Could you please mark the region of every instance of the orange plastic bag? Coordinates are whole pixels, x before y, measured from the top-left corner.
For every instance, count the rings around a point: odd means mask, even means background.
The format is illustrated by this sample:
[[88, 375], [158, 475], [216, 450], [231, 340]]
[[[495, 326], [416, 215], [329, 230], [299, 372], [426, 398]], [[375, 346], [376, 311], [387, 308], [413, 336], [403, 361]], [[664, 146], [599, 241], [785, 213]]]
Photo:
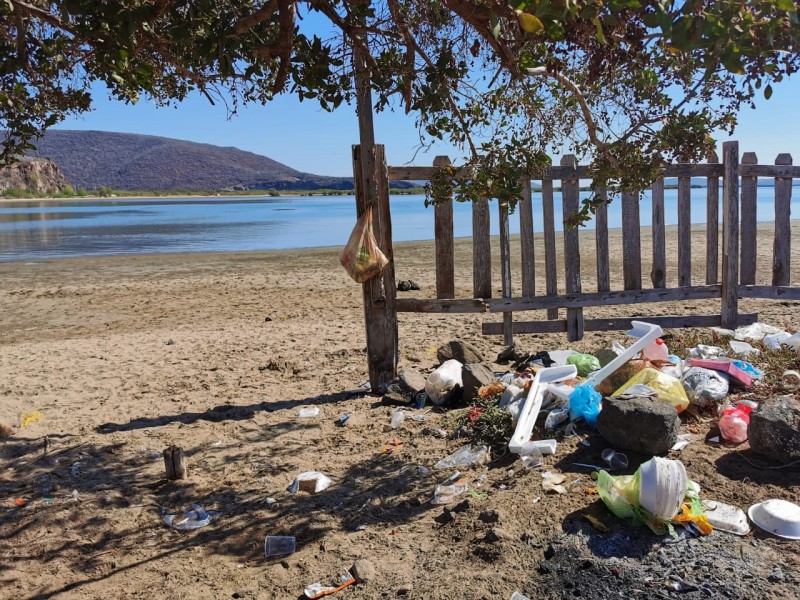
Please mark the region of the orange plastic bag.
[[380, 249], [373, 233], [372, 207], [368, 207], [359, 219], [340, 258], [340, 262], [352, 279], [360, 284], [381, 273], [388, 263], [388, 259]]

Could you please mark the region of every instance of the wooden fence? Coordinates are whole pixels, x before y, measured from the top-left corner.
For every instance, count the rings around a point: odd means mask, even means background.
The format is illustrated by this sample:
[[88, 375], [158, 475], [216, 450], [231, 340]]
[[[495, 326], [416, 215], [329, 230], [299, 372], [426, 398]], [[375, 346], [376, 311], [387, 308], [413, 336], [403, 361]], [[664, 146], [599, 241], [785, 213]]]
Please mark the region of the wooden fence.
[[[677, 287], [667, 287], [667, 260], [663, 177], [652, 184], [652, 266], [649, 285], [643, 285], [639, 194], [622, 195], [622, 289], [611, 290], [607, 206], [601, 206], [596, 213], [593, 247], [582, 249], [596, 255], [596, 290], [584, 291], [581, 279], [581, 250], [578, 230], [563, 228], [563, 279], [566, 293], [558, 293], [556, 217], [554, 207], [555, 182], [560, 182], [564, 220], [580, 207], [580, 179], [587, 179], [587, 167], [578, 165], [574, 156], [567, 156], [541, 176], [542, 248], [535, 245], [531, 181], [523, 181], [524, 194], [515, 212], [520, 220], [520, 272], [512, 275], [508, 208], [500, 204], [498, 210], [502, 298], [492, 298], [490, 227], [490, 203], [487, 198], [472, 204], [473, 298], [455, 298], [453, 199], [435, 205], [436, 299], [396, 298], [390, 293], [395, 312], [461, 313], [502, 313], [502, 322], [485, 322], [481, 329], [486, 336], [502, 334], [509, 345], [515, 333], [566, 332], [570, 341], [580, 340], [586, 330], [626, 329], [633, 318], [584, 319], [583, 309], [588, 307], [653, 302], [720, 299], [720, 314], [648, 317], [648, 321], [667, 327], [723, 326], [729, 328], [755, 321], [758, 315], [739, 313], [739, 298], [800, 299], [800, 287], [790, 286], [790, 260], [791, 250], [790, 205], [793, 178], [800, 177], [800, 167], [793, 167], [790, 155], [781, 153], [773, 165], [759, 165], [754, 153], [745, 153], [740, 159], [737, 141], [724, 143], [721, 163], [715, 154], [704, 164], [666, 164], [664, 178], [677, 178]], [[756, 197], [758, 178], [774, 178], [775, 202], [772, 285], [756, 285], [757, 225]], [[691, 233], [691, 177], [706, 178], [706, 264], [704, 285], [692, 285]], [[376, 167], [378, 180], [429, 180], [439, 167], [449, 164], [447, 157], [437, 157], [432, 167]], [[547, 310], [547, 321], [514, 321], [512, 313], [530, 310]], [[544, 253], [544, 293], [536, 293], [535, 256]], [[387, 190], [378, 200], [385, 207], [383, 227], [391, 228]], [[513, 298], [511, 280], [519, 276], [521, 295]], [[719, 212], [720, 179], [722, 183], [722, 216]], [[559, 308], [566, 308], [566, 318], [559, 318]]]

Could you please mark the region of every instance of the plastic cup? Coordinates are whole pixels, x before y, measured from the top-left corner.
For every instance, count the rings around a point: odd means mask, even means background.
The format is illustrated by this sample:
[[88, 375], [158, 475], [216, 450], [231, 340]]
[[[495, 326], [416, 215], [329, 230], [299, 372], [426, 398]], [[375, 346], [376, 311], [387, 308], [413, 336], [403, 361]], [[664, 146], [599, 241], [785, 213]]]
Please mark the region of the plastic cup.
[[601, 456], [608, 464], [611, 470], [622, 470], [627, 468], [629, 464], [628, 457], [624, 454], [611, 449], [607, 449], [602, 452]]
[[266, 536], [264, 548], [265, 548], [265, 556], [268, 558], [276, 556], [281, 556], [293, 554], [296, 550], [296, 538], [293, 536]]

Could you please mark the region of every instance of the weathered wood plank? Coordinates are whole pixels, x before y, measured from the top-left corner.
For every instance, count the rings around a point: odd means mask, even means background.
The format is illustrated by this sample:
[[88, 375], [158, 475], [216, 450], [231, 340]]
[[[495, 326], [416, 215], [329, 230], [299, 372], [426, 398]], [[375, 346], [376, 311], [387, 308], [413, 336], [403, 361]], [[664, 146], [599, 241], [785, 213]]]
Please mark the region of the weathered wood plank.
[[522, 180], [522, 197], [518, 206], [520, 225], [521, 267], [522, 296], [535, 296], [535, 252], [533, 218], [531, 184], [530, 180]]
[[398, 298], [396, 304], [398, 312], [433, 313], [481, 313], [488, 312], [488, 304], [483, 300], [478, 298], [468, 299], [444, 299], [406, 298]]
[[[777, 286], [785, 286], [790, 284], [791, 267], [790, 263], [791, 251], [791, 209], [792, 179], [786, 178], [775, 178], [775, 225], [773, 245], [773, 270], [772, 285]], [[792, 165], [792, 159], [791, 154], [780, 154], [776, 159], [776, 165]]]
[[[647, 317], [645, 321], [658, 325], [663, 328], [710, 327], [719, 326], [721, 322], [721, 315], [687, 315], [683, 316], [665, 316]], [[566, 321], [518, 321], [514, 323], [514, 334], [553, 333], [561, 333], [566, 332]], [[629, 318], [593, 319], [585, 319], [584, 326], [586, 331], [626, 330], [631, 328], [631, 321], [636, 320], [642, 320], [642, 316]], [[482, 323], [482, 335], [498, 335], [502, 333], [502, 323], [496, 322]], [[748, 325], [757, 321], [759, 314], [740, 314], [736, 325]]]
[[652, 302], [673, 301], [699, 299], [720, 298], [721, 288], [718, 284], [710, 286], [694, 286], [674, 288], [639, 289], [598, 292], [569, 293], [555, 296], [539, 296], [532, 298], [492, 299], [485, 302], [490, 312], [519, 311], [557, 307], [578, 308], [606, 305], [635, 304]]
[[601, 189], [597, 192], [603, 202], [597, 207], [595, 218], [595, 233], [596, 261], [597, 287], [598, 291], [610, 291], [610, 269], [608, 237], [608, 219], [607, 190]]
[[688, 286], [692, 285], [691, 270], [691, 181], [689, 177], [680, 177], [678, 181], [678, 196], [677, 200], [678, 218], [678, 286]]
[[641, 267], [640, 215], [639, 210], [639, 194], [635, 192], [622, 193], [622, 231], [624, 288], [628, 290], [642, 288]]
[[653, 182], [651, 190], [652, 200], [652, 247], [653, 264], [651, 272], [651, 281], [654, 288], [666, 288], [666, 253], [665, 230], [664, 199], [664, 181], [662, 177]]
[[753, 298], [775, 300], [800, 300], [800, 288], [788, 286], [771, 286], [750, 285], [746, 286], [740, 286], [738, 295], [742, 298]]
[[740, 176], [753, 176], [768, 177], [791, 178], [800, 178], [800, 167], [796, 166], [780, 165], [740, 165], [739, 170]]
[[[719, 177], [707, 177], [707, 193], [706, 204], [707, 208], [706, 227], [706, 247], [707, 251], [706, 276], [706, 284], [714, 284], [718, 282], [719, 276], [718, 272], [719, 250]], [[709, 152], [708, 163], [718, 163], [719, 159], [715, 151]]]
[[720, 164], [706, 164], [684, 163], [678, 163], [676, 164], [669, 164], [665, 165], [664, 177], [697, 177], [722, 176], [724, 167]]
[[[512, 294], [510, 243], [509, 218], [509, 208], [507, 203], [498, 201], [499, 217], [500, 247], [501, 261], [501, 286], [503, 299], [510, 298]], [[513, 344], [513, 334], [512, 330], [513, 316], [511, 312], [507, 312], [503, 314], [504, 332], [504, 342], [507, 346]]]
[[[447, 200], [443, 200], [435, 205], [434, 210], [435, 255], [436, 267], [436, 296], [441, 299], [455, 297], [455, 289], [454, 276], [455, 266], [453, 208], [452, 193]], [[434, 160], [434, 166], [441, 167], [450, 165], [450, 159], [446, 156], [437, 156]]]
[[[553, 180], [542, 180], [542, 205], [544, 240], [545, 260], [546, 290], [547, 295], [553, 295], [558, 294], [557, 281], [555, 226], [553, 187]], [[557, 319], [559, 314], [558, 308], [548, 310], [547, 319]]]
[[491, 272], [490, 221], [488, 199], [479, 199], [472, 202], [473, 250], [473, 298], [488, 298], [492, 297]]
[[[747, 285], [755, 284], [757, 254], [757, 176], [741, 176], [740, 207], [740, 284]], [[741, 156], [741, 165], [754, 165], [758, 163], [757, 155], [752, 152], [746, 152]]]
[[738, 223], [739, 215], [739, 182], [738, 178], [739, 164], [739, 153], [738, 142], [734, 141], [723, 142], [723, 163], [724, 167], [723, 186], [723, 239], [722, 262], [722, 293], [721, 304], [722, 326], [734, 330], [738, 322], [738, 263], [739, 249], [738, 245], [739, 233]]
[[[564, 229], [564, 253], [566, 288], [567, 293], [576, 293], [581, 292], [580, 259], [579, 239], [577, 228], [568, 228], [566, 224], [568, 217], [576, 213], [579, 207], [579, 183], [577, 178], [562, 181], [562, 194], [563, 216], [565, 224]], [[568, 341], [577, 341], [582, 339], [584, 331], [582, 309], [576, 308], [568, 308], [566, 317]], [[574, 168], [577, 163], [575, 155], [567, 155], [561, 158], [561, 166]]]
[[[363, 150], [360, 144], [353, 147], [353, 160], [356, 206], [357, 216], [361, 216], [369, 205], [373, 205], [373, 230], [380, 248], [390, 261], [381, 275], [371, 278], [362, 284], [367, 344], [367, 356], [371, 389], [376, 392], [383, 384], [395, 379], [399, 349], [395, 301], [396, 297], [390, 209], [384, 150], [383, 146], [373, 145], [371, 150]], [[366, 179], [371, 179], [372, 183], [368, 185]]]
[[163, 452], [163, 457], [165, 465], [166, 477], [169, 480], [180, 480], [188, 478], [188, 469], [183, 448], [173, 445], [166, 448]]

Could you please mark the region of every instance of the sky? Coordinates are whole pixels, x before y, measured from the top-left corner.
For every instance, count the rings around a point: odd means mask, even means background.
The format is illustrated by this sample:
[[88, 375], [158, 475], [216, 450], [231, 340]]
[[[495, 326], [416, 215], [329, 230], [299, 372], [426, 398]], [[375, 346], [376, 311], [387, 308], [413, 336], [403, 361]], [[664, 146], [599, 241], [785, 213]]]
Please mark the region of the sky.
[[[100, 130], [154, 135], [237, 148], [266, 156], [300, 171], [321, 175], [352, 176], [351, 145], [358, 143], [358, 123], [354, 107], [344, 105], [332, 113], [322, 110], [315, 101], [299, 102], [296, 96], [284, 95], [265, 106], [253, 105], [244, 108], [230, 119], [225, 107], [219, 104], [212, 106], [204, 97], [197, 95], [173, 107], [160, 108], [143, 99], [135, 105], [128, 105], [110, 98], [102, 85], [93, 89], [93, 111], [65, 120], [56, 129]], [[756, 109], [746, 109], [739, 113], [739, 125], [733, 136], [717, 135], [718, 142], [733, 139], [740, 141], [740, 152], [755, 151], [761, 164], [773, 163], [779, 153], [791, 153], [796, 164], [800, 164], [800, 120], [797, 108], [800, 97], [800, 75], [773, 86], [774, 92], [770, 100], [758, 99]], [[398, 111], [378, 113], [375, 117], [375, 142], [385, 145], [388, 165], [429, 166], [437, 154], [449, 155], [455, 164], [461, 153], [444, 142], [422, 151], [413, 115]]]

